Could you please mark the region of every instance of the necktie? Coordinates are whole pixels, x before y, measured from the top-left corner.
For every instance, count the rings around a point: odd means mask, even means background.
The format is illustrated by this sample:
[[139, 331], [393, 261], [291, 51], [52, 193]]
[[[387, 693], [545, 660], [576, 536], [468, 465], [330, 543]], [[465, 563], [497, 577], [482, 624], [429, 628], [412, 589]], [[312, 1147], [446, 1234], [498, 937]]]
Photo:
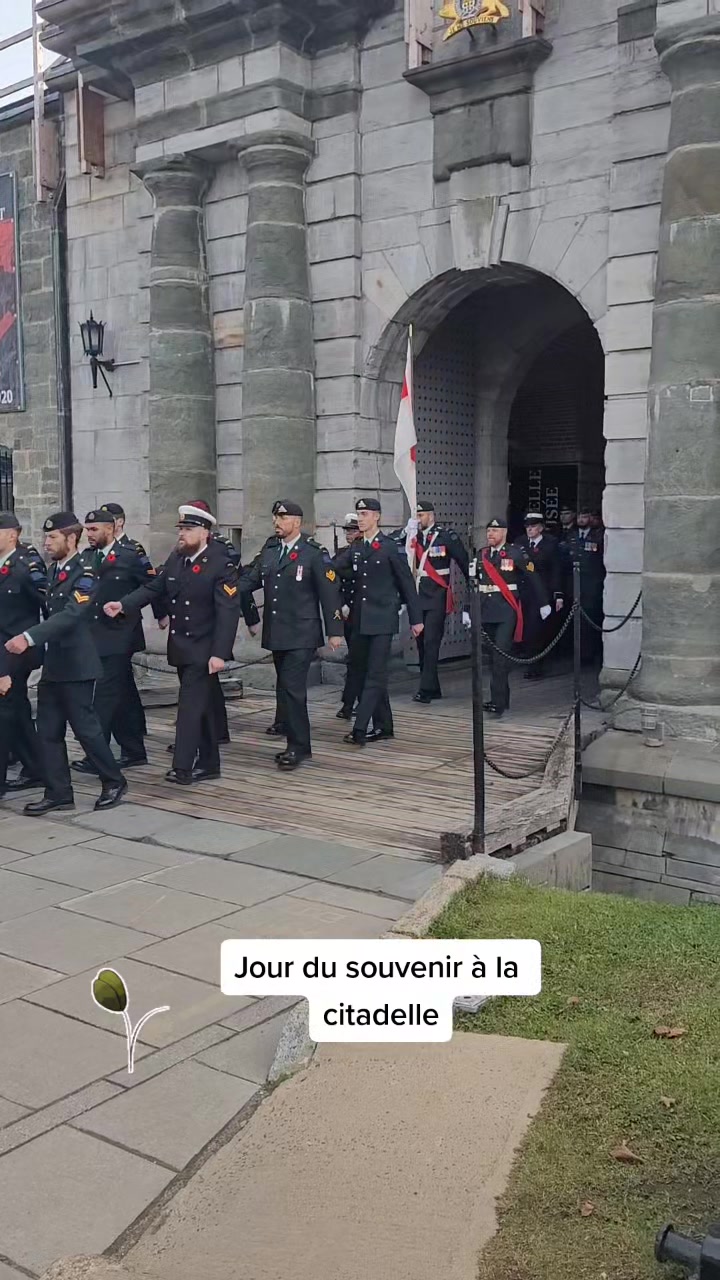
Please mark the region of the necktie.
[[284, 542], [281, 547], [279, 559], [279, 563], [282, 564], [286, 553], [287, 553], [287, 546]]
[[190, 567], [192, 561], [190, 556], [186, 557], [185, 556], [184, 565], [186, 569]]

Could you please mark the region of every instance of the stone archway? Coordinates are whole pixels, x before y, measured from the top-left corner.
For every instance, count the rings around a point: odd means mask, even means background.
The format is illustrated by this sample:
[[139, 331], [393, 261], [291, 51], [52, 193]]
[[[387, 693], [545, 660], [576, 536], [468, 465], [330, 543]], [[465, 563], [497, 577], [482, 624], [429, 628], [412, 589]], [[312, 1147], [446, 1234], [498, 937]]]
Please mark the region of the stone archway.
[[[479, 545], [488, 517], [508, 512], [511, 446], [517, 426], [512, 413], [520, 390], [537, 372], [546, 351], [567, 351], [569, 361], [578, 342], [591, 352], [597, 376], [592, 417], [593, 446], [586, 451], [593, 461], [598, 502], [602, 489], [603, 350], [592, 320], [578, 300], [557, 281], [525, 267], [506, 265], [466, 272], [453, 271], [431, 282], [405, 303], [370, 354], [366, 368], [366, 405], [381, 424], [380, 436], [386, 450], [391, 452], [405, 357], [408, 325], [413, 324], [415, 364], [415, 412], [418, 435], [418, 494], [435, 500], [440, 518], [454, 524], [463, 537]], [[443, 656], [460, 655], [468, 646], [458, 624], [448, 630]], [[578, 418], [575, 438], [582, 440], [583, 424]], [[557, 382], [563, 383], [563, 368], [557, 368]], [[535, 462], [525, 443], [525, 459]], [[540, 441], [536, 459], [544, 457]]]

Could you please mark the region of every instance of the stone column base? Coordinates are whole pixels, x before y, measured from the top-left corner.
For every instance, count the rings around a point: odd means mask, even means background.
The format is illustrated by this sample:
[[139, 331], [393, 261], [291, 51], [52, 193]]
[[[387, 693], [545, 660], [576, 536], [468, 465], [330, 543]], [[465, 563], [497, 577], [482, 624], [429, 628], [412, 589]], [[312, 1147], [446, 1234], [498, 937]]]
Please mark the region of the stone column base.
[[637, 733], [644, 732], [643, 718], [647, 715], [657, 717], [658, 723], [663, 722], [665, 738], [679, 738], [714, 743], [720, 743], [720, 706], [685, 706], [641, 701], [626, 694], [614, 706], [611, 713], [612, 727], [618, 730]]

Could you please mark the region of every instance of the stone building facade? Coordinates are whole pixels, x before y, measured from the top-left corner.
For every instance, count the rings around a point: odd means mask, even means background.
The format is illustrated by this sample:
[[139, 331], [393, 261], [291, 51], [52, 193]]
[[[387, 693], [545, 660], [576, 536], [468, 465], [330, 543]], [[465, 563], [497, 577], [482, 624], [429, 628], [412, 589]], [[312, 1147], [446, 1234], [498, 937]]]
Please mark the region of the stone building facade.
[[[678, 726], [716, 732], [720, 691], [718, 591], [720, 507], [717, 416], [720, 196], [715, 170], [720, 137], [720, 8], [716, 0], [546, 0], [542, 33], [523, 37], [514, 3], [508, 20], [450, 38], [437, 6], [425, 64], [409, 68], [403, 0], [185, 0], [45, 0], [46, 44], [67, 58], [52, 76], [63, 101], [72, 418], [72, 498], [79, 511], [106, 497], [123, 502], [133, 529], [159, 556], [167, 549], [177, 504], [192, 495], [216, 501], [222, 525], [240, 531], [246, 555], [264, 540], [271, 502], [282, 493], [303, 502], [308, 523], [325, 540], [360, 493], [378, 493], [389, 527], [406, 514], [392, 465], [393, 435], [408, 333], [413, 326], [420, 486], [467, 536], [479, 537], [487, 517], [522, 498], [542, 473], [543, 501], [563, 493], [601, 506], [607, 531], [605, 610], [608, 623], [621, 619], [643, 586], [642, 614], [605, 640], [605, 681], [622, 682], [643, 648], [639, 693]], [[77, 71], [104, 94], [104, 176], [82, 171], [77, 119]], [[92, 389], [78, 326], [91, 310], [106, 323], [114, 397]]]

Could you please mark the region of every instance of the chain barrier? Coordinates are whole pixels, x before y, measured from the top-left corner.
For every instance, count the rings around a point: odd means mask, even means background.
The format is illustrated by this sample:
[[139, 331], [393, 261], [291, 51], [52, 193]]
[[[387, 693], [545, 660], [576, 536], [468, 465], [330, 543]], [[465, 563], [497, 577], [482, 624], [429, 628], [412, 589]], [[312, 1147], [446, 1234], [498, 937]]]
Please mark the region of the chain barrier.
[[639, 592], [630, 610], [618, 624], [610, 627], [604, 627], [595, 622], [587, 613], [580, 604], [581, 615], [590, 626], [596, 631], [602, 634], [610, 634], [619, 630], [631, 619], [642, 597], [642, 592]]
[[521, 773], [512, 773], [505, 770], [494, 762], [485, 751], [484, 756], [485, 762], [493, 772], [506, 779], [513, 780], [520, 780], [528, 778], [545, 771], [547, 765], [562, 739], [575, 713], [575, 705], [574, 703], [558, 731], [551, 745], [540, 762], [531, 769]]
[[627, 691], [641, 664], [642, 653], [640, 653], [628, 678], [624, 685], [616, 695], [608, 702], [604, 705], [589, 702], [580, 695], [580, 701], [583, 706], [591, 710], [604, 712], [612, 709]]
[[567, 630], [579, 605], [573, 604], [562, 626], [548, 646], [541, 652], [529, 658], [522, 658], [509, 653], [498, 646], [490, 637], [483, 628], [482, 633], [483, 638], [488, 645], [507, 660], [513, 664], [521, 666], [530, 666], [544, 659], [556, 646]]

